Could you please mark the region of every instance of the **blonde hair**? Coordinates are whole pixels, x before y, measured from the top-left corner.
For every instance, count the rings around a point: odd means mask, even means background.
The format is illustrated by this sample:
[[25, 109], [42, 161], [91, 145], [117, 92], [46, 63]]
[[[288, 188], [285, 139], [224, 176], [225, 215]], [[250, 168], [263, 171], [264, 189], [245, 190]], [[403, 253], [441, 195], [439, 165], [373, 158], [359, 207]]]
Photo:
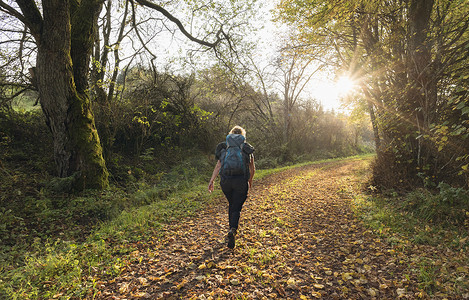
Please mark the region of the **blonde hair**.
[[246, 133], [245, 129], [237, 125], [235, 126], [230, 130], [229, 134], [240, 134], [244, 136], [245, 137], [246, 137]]

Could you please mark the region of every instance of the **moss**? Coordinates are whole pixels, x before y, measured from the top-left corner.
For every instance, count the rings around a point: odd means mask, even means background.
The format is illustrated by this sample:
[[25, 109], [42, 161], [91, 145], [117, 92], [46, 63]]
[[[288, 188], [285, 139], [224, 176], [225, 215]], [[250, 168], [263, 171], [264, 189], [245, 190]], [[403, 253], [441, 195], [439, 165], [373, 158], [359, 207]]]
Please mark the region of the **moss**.
[[82, 172], [75, 184], [75, 189], [82, 190], [86, 188], [97, 189], [102, 189], [107, 188], [109, 184], [108, 179], [109, 174], [106, 167], [98, 133], [95, 126], [94, 117], [91, 110], [89, 97], [85, 94], [79, 95], [76, 93], [72, 100], [71, 107], [68, 117], [74, 121], [70, 123], [70, 137], [77, 150], [77, 164], [82, 164], [77, 168]]
[[58, 194], [67, 194], [73, 192], [75, 188], [76, 184], [81, 176], [81, 172], [76, 172], [71, 176], [63, 178], [57, 178], [59, 177], [54, 178], [49, 182], [47, 186], [48, 190], [50, 190]]

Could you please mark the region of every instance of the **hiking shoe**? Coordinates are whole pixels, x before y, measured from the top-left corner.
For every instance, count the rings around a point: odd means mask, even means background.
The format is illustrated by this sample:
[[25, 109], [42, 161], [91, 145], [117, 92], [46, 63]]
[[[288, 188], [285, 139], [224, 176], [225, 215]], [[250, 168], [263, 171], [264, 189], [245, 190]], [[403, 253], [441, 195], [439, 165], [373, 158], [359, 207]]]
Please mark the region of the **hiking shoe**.
[[227, 244], [228, 248], [233, 249], [235, 246], [235, 241], [236, 229], [232, 227], [228, 233], [227, 238]]

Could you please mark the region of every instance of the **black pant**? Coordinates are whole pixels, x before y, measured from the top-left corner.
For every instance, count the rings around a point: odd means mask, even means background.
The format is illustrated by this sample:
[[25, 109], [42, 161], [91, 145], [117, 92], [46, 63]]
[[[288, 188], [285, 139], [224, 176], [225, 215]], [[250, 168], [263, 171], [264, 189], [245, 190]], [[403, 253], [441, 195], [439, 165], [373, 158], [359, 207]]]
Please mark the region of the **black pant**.
[[241, 177], [223, 178], [221, 179], [220, 184], [221, 188], [227, 199], [229, 203], [229, 224], [230, 228], [238, 228], [239, 221], [240, 215], [241, 210], [244, 203], [247, 198], [248, 190], [248, 182], [243, 176], [239, 176]]

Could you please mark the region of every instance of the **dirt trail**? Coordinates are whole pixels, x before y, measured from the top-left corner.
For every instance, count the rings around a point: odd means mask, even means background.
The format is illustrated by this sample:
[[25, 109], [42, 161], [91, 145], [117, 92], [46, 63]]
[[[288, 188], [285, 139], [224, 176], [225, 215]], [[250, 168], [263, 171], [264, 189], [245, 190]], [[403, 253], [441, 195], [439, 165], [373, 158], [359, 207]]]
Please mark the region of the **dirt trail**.
[[194, 218], [166, 226], [165, 237], [157, 246], [132, 253], [134, 260], [118, 278], [103, 286], [97, 298], [104, 299], [227, 299], [373, 299], [418, 298], [419, 291], [401, 259], [404, 253], [397, 252], [360, 224], [351, 211], [351, 196], [360, 190], [357, 173], [363, 174], [368, 165], [366, 161], [354, 160], [303, 167], [277, 174], [256, 183], [243, 209], [235, 250], [226, 248], [224, 237], [227, 231], [227, 206], [223, 197]]

